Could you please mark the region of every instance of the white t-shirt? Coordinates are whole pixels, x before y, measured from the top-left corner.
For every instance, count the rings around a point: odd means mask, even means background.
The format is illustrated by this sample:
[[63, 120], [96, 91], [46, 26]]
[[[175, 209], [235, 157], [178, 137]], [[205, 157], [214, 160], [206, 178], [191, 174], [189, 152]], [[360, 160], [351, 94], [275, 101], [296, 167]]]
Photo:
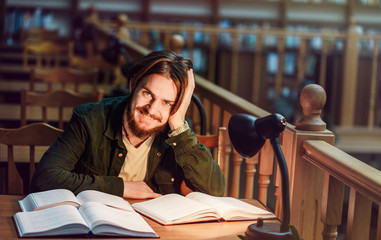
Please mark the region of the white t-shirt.
[[[152, 145], [155, 136], [151, 136], [136, 148], [130, 143], [128, 139], [125, 131], [123, 131], [124, 125], [122, 128], [123, 142], [127, 150], [127, 154], [118, 177], [120, 177], [125, 181], [142, 181], [145, 179], [147, 170], [148, 155]], [[123, 124], [127, 125], [126, 111], [123, 117]]]
[[119, 175], [124, 181], [143, 181], [146, 175], [147, 169], [148, 155], [152, 145], [154, 137], [152, 136], [145, 140], [140, 146], [136, 148], [133, 145], [132, 146], [123, 132], [123, 142], [127, 149], [127, 154]]

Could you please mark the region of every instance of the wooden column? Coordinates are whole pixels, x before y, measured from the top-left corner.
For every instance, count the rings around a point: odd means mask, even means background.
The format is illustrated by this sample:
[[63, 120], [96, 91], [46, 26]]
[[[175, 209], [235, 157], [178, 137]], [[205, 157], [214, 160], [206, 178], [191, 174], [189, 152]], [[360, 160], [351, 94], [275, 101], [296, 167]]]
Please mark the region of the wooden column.
[[209, 1], [211, 2], [211, 12], [212, 10], [211, 19], [211, 24], [213, 25], [217, 25], [219, 23], [220, 15], [219, 17], [220, 0], [213, 0]]
[[288, 24], [288, 19], [287, 15], [289, 6], [289, 0], [282, 0], [281, 3], [279, 11], [280, 20], [279, 21], [279, 26], [282, 28], [286, 28]]
[[75, 25], [76, 21], [75, 20], [80, 17], [79, 6], [79, 1], [81, 0], [71, 0], [70, 10], [71, 14], [70, 13], [71, 19], [71, 26], [70, 33], [73, 40], [75, 36], [75, 31], [76, 27]]
[[209, 45], [209, 58], [208, 63], [209, 61], [208, 68], [208, 80], [214, 83], [216, 83], [215, 75], [216, 69], [216, 55], [218, 44], [218, 34], [216, 33], [210, 33], [211, 37]]
[[373, 42], [375, 42], [373, 51], [372, 66], [371, 85], [370, 89], [369, 104], [368, 127], [369, 128], [374, 128], [375, 110], [377, 98], [376, 94], [377, 88], [377, 79], [378, 73], [377, 75], [377, 70], [379, 51], [379, 41], [376, 37]]
[[283, 36], [278, 36], [277, 46], [278, 60], [278, 67], [275, 78], [274, 89], [275, 93], [275, 97], [279, 97], [281, 96], [282, 84], [283, 75], [284, 61], [285, 40], [285, 36], [281, 35]]
[[[326, 95], [324, 89], [320, 86], [316, 84], [310, 84], [303, 88], [300, 97], [300, 103], [303, 109], [303, 117], [297, 122], [295, 126], [289, 125], [283, 133], [282, 144], [281, 146], [287, 163], [290, 180], [290, 207], [291, 209], [290, 224], [296, 227], [303, 239], [321, 239], [324, 225], [321, 221], [322, 190], [324, 186], [325, 178], [324, 172], [303, 158], [304, 151], [303, 142], [307, 140], [321, 140], [334, 145], [334, 136], [331, 131], [326, 130], [326, 124], [321, 118], [321, 113], [326, 101]], [[275, 181], [276, 186], [280, 186], [280, 181], [278, 176]], [[277, 209], [282, 209], [278, 206]]]
[[355, 28], [354, 20], [352, 20], [352, 23], [347, 32], [347, 38], [345, 50], [343, 81], [342, 89], [341, 108], [340, 126], [350, 127], [354, 125], [354, 121], [356, 101], [356, 88], [357, 84], [358, 62], [358, 34]]
[[150, 15], [151, 1], [152, 0], [142, 0], [141, 3], [142, 17], [142, 21], [145, 22], [149, 22], [151, 17]]
[[234, 32], [233, 34], [232, 32], [232, 38], [231, 55], [232, 53], [231, 62], [230, 82], [230, 91], [238, 95], [238, 90], [239, 82], [238, 84], [239, 60], [239, 46], [238, 33]]
[[323, 41], [322, 46], [320, 59], [319, 78], [319, 85], [325, 88], [326, 82], [326, 74], [327, 64], [328, 46], [328, 37], [324, 36], [323, 35], [322, 40]]
[[253, 73], [253, 82], [252, 93], [253, 91], [252, 97], [252, 101], [255, 105], [259, 105], [260, 101], [261, 83], [261, 73], [262, 63], [261, 59], [262, 55], [262, 31], [259, 30], [257, 34], [257, 39], [255, 47]]

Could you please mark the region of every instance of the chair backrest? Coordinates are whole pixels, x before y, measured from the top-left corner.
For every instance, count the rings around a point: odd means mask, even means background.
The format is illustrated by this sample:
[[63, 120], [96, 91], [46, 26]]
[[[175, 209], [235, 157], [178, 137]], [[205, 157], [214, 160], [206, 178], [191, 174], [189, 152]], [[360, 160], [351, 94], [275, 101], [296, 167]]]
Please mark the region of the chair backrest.
[[36, 106], [41, 107], [42, 111], [42, 121], [46, 123], [48, 122], [48, 118], [47, 109], [49, 107], [54, 108], [58, 108], [58, 127], [63, 130], [63, 108], [72, 108], [78, 105], [91, 102], [99, 102], [103, 97], [103, 91], [98, 89], [98, 94], [95, 96], [89, 96], [78, 93], [68, 89], [64, 89], [56, 90], [51, 92], [43, 93], [39, 93], [23, 89], [21, 95], [21, 126], [26, 125], [27, 121], [27, 106]]
[[20, 33], [21, 37], [19, 37], [23, 40], [34, 41], [34, 42], [48, 40], [55, 40], [60, 38], [59, 34], [59, 30], [57, 29], [52, 30], [43, 28], [34, 28], [30, 29], [21, 29]]
[[74, 92], [79, 92], [80, 85], [91, 84], [92, 90], [92, 94], [96, 96], [98, 89], [97, 71], [94, 69], [87, 71], [83, 71], [75, 69], [69, 68], [55, 68], [51, 69], [39, 68], [31, 68], [30, 73], [29, 91], [35, 91], [35, 84], [37, 81], [41, 81], [47, 84], [47, 91], [50, 92], [53, 90], [53, 84], [57, 83], [60, 84], [62, 89], [67, 87], [67, 84], [74, 84]]
[[59, 67], [60, 65], [61, 59], [63, 56], [67, 56], [68, 52], [68, 48], [67, 43], [63, 43], [58, 41], [57, 42], [49, 40], [44, 41], [40, 41], [34, 42], [28, 41], [24, 41], [23, 48], [23, 66], [28, 68], [28, 61], [30, 53], [36, 56], [36, 67], [44, 67], [48, 68], [55, 67]]
[[112, 64], [104, 60], [102, 56], [98, 54], [94, 54], [87, 57], [82, 57], [74, 55], [74, 43], [70, 42], [69, 44], [68, 55], [69, 66], [73, 68], [84, 70], [89, 70], [96, 69], [97, 71], [102, 70], [106, 71], [109, 74], [106, 74], [104, 79], [104, 83], [110, 83], [111, 81], [111, 73], [115, 74], [118, 79], [121, 75], [120, 71], [119, 66], [118, 64]]
[[[3, 144], [7, 146], [7, 156], [8, 154], [6, 186], [8, 194], [25, 194], [29, 192], [30, 183], [35, 167], [35, 146], [50, 146], [56, 139], [62, 130], [45, 123], [34, 123], [15, 129], [0, 128], [0, 144]], [[14, 159], [14, 146], [29, 146], [29, 174], [28, 178], [23, 180], [20, 173], [16, 167], [16, 159]], [[23, 155], [28, 156], [27, 151], [25, 154]]]
[[[219, 127], [218, 132], [217, 134], [209, 135], [198, 135], [196, 136], [198, 141], [202, 144], [209, 148], [211, 150], [213, 157], [213, 159], [217, 162], [220, 167], [226, 178], [227, 174], [226, 172], [225, 174], [225, 168], [227, 149], [227, 131], [226, 127]], [[192, 191], [191, 189], [187, 187], [185, 182], [182, 182], [181, 187], [181, 194], [185, 195], [191, 192]], [[225, 189], [225, 194], [227, 194], [227, 192]]]

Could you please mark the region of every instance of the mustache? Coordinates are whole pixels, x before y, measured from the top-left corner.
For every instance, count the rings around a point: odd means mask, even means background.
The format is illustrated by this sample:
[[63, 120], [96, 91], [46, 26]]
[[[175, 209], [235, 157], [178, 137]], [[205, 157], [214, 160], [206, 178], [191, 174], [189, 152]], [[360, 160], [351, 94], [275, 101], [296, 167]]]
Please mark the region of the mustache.
[[136, 107], [137, 110], [141, 112], [145, 115], [150, 116], [148, 117], [155, 119], [153, 120], [161, 121], [162, 119], [161, 117], [157, 115], [153, 115], [148, 112], [148, 108], [147, 106], [145, 107]]

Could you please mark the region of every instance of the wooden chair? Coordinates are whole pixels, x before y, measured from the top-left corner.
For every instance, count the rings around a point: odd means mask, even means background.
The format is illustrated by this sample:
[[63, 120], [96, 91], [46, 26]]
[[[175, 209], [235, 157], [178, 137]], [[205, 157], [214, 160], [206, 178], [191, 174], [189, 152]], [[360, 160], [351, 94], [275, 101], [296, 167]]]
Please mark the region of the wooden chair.
[[34, 42], [28, 41], [24, 41], [23, 52], [23, 65], [26, 69], [28, 66], [28, 61], [30, 54], [35, 55], [36, 59], [36, 66], [39, 67], [43, 67], [43, 66], [47, 68], [58, 67], [60, 66], [61, 58], [68, 54], [68, 48], [67, 43], [58, 42], [54, 41], [47, 40], [45, 41], [40, 41]]
[[39, 27], [41, 28], [23, 29], [21, 29], [20, 33], [20, 37], [23, 41], [26, 40], [30, 42], [35, 42], [49, 40], [56, 40], [61, 38], [59, 35], [59, 30], [57, 29], [52, 30], [43, 28]]
[[101, 55], [97, 54], [90, 54], [90, 56], [86, 57], [81, 57], [74, 55], [74, 43], [70, 41], [69, 46], [69, 65], [70, 67], [79, 69], [84, 70], [91, 70], [96, 69], [97, 71], [102, 70], [106, 71], [105, 72], [104, 83], [110, 83], [112, 74], [113, 72], [115, 75], [116, 79], [120, 79], [121, 75], [120, 67], [119, 64], [112, 64], [104, 60]]
[[[227, 150], [227, 131], [226, 127], [219, 127], [218, 132], [217, 134], [209, 135], [197, 135], [197, 140], [202, 144], [203, 144], [211, 150], [214, 159], [218, 164], [225, 175], [226, 176], [225, 170], [226, 152], [227, 154], [226, 148]], [[181, 194], [185, 195], [191, 192], [192, 191], [191, 189], [187, 187], [185, 182], [182, 182], [181, 187]], [[226, 195], [227, 191], [225, 191]]]
[[31, 68], [30, 74], [29, 91], [35, 91], [35, 84], [37, 81], [41, 81], [47, 84], [47, 91], [50, 92], [53, 90], [53, 84], [60, 84], [62, 89], [67, 87], [67, 84], [74, 84], [74, 92], [79, 92], [80, 85], [91, 84], [92, 90], [92, 95], [96, 95], [98, 90], [97, 71], [94, 69], [87, 71], [83, 71], [70, 68], [56, 68], [52, 69], [38, 68]]
[[[34, 123], [15, 129], [0, 128], [0, 144], [3, 144], [7, 146], [7, 152], [8, 156], [6, 186], [8, 194], [25, 194], [29, 192], [30, 182], [35, 169], [35, 146], [50, 146], [56, 139], [62, 130], [45, 123]], [[14, 158], [14, 146], [29, 146], [29, 175], [25, 183], [22, 177], [16, 166], [16, 161]]]
[[72, 108], [78, 105], [91, 102], [97, 102], [103, 99], [103, 91], [98, 89], [98, 94], [95, 96], [86, 96], [68, 89], [61, 89], [46, 93], [38, 93], [30, 91], [23, 89], [21, 95], [21, 126], [25, 126], [27, 122], [27, 106], [34, 106], [41, 107], [42, 111], [42, 121], [46, 123], [48, 122], [47, 108], [50, 107], [54, 108], [58, 108], [58, 127], [62, 130], [64, 126], [63, 113], [64, 108]]

